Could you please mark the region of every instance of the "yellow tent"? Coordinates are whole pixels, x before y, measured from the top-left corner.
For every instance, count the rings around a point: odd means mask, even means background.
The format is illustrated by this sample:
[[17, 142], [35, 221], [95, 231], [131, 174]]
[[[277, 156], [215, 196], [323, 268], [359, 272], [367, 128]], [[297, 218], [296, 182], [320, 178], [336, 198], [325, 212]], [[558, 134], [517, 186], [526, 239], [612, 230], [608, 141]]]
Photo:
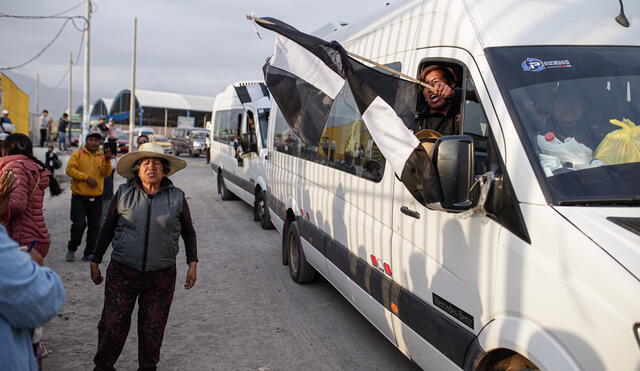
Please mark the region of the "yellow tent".
[[9, 110], [9, 117], [16, 128], [16, 132], [29, 135], [29, 96], [17, 87], [15, 83], [4, 74], [0, 74], [0, 104], [3, 110]]

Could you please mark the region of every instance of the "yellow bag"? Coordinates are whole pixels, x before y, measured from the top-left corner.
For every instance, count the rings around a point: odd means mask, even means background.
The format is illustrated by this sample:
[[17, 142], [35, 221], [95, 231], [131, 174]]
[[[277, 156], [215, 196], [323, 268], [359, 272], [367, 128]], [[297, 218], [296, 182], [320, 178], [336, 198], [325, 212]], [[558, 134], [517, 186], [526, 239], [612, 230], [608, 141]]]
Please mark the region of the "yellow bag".
[[606, 135], [597, 148], [593, 157], [604, 162], [608, 165], [612, 165], [636, 162], [640, 162], [640, 127], [630, 120], [625, 118], [621, 121], [612, 118], [609, 122], [622, 128], [613, 131]]

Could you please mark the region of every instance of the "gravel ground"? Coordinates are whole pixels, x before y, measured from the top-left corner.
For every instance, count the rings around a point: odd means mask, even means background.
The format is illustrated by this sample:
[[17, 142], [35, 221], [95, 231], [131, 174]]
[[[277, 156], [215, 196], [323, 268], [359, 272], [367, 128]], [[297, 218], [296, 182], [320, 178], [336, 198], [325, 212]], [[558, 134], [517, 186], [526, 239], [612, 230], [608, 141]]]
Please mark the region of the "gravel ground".
[[[308, 285], [298, 285], [291, 281], [287, 268], [280, 263], [281, 237], [277, 231], [264, 231], [252, 220], [252, 209], [241, 201], [221, 201], [215, 190], [214, 179], [203, 159], [189, 159], [189, 168], [171, 177], [173, 181], [186, 192], [198, 235], [199, 251], [198, 281], [192, 291], [182, 289], [186, 271], [185, 257], [182, 249], [178, 257], [178, 282], [162, 348], [159, 370], [413, 370], [418, 368], [389, 342], [327, 282], [319, 282]], [[78, 261], [68, 264], [64, 259], [70, 224], [69, 219], [70, 193], [68, 189], [62, 196], [46, 200], [45, 214], [53, 242], [45, 263], [61, 275], [66, 291], [66, 302], [60, 313], [45, 327], [44, 341], [52, 353], [44, 362], [44, 370], [87, 370], [92, 368], [97, 341], [97, 326], [102, 308], [104, 286], [95, 286], [90, 280], [88, 263]], [[137, 319], [134, 311], [132, 329], [116, 367], [125, 370], [137, 369]], [[108, 258], [109, 251], [101, 268], [104, 275]], [[117, 177], [115, 186], [123, 180]]]

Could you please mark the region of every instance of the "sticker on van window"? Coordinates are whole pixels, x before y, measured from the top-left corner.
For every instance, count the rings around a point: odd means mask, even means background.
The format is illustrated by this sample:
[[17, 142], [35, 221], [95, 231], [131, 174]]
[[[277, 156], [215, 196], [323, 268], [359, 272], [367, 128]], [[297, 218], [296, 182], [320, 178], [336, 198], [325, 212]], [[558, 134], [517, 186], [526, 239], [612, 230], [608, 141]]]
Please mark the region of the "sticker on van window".
[[524, 71], [529, 72], [538, 72], [546, 69], [565, 68], [573, 68], [569, 60], [559, 60], [543, 61], [537, 58], [528, 58], [522, 62], [522, 67]]

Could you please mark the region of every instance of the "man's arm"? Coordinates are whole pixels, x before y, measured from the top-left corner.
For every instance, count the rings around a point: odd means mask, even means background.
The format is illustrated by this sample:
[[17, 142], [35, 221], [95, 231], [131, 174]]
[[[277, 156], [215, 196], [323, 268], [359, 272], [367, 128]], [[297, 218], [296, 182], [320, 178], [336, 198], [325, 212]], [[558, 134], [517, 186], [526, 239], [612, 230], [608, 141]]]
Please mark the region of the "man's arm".
[[111, 175], [112, 169], [111, 162], [110, 160], [113, 154], [108, 154], [110, 155], [105, 154], [104, 157], [104, 164], [101, 171], [101, 176], [103, 177], [107, 177]]
[[17, 244], [8, 237], [5, 229], [0, 229], [0, 294], [0, 314], [13, 328], [28, 329], [42, 326], [58, 313], [64, 302], [64, 288], [58, 275], [48, 268], [38, 266], [27, 253], [18, 249]]
[[66, 174], [74, 179], [82, 181], [86, 181], [89, 177], [89, 175], [79, 170], [79, 155], [81, 150], [78, 150], [71, 155], [68, 161], [66, 169]]

